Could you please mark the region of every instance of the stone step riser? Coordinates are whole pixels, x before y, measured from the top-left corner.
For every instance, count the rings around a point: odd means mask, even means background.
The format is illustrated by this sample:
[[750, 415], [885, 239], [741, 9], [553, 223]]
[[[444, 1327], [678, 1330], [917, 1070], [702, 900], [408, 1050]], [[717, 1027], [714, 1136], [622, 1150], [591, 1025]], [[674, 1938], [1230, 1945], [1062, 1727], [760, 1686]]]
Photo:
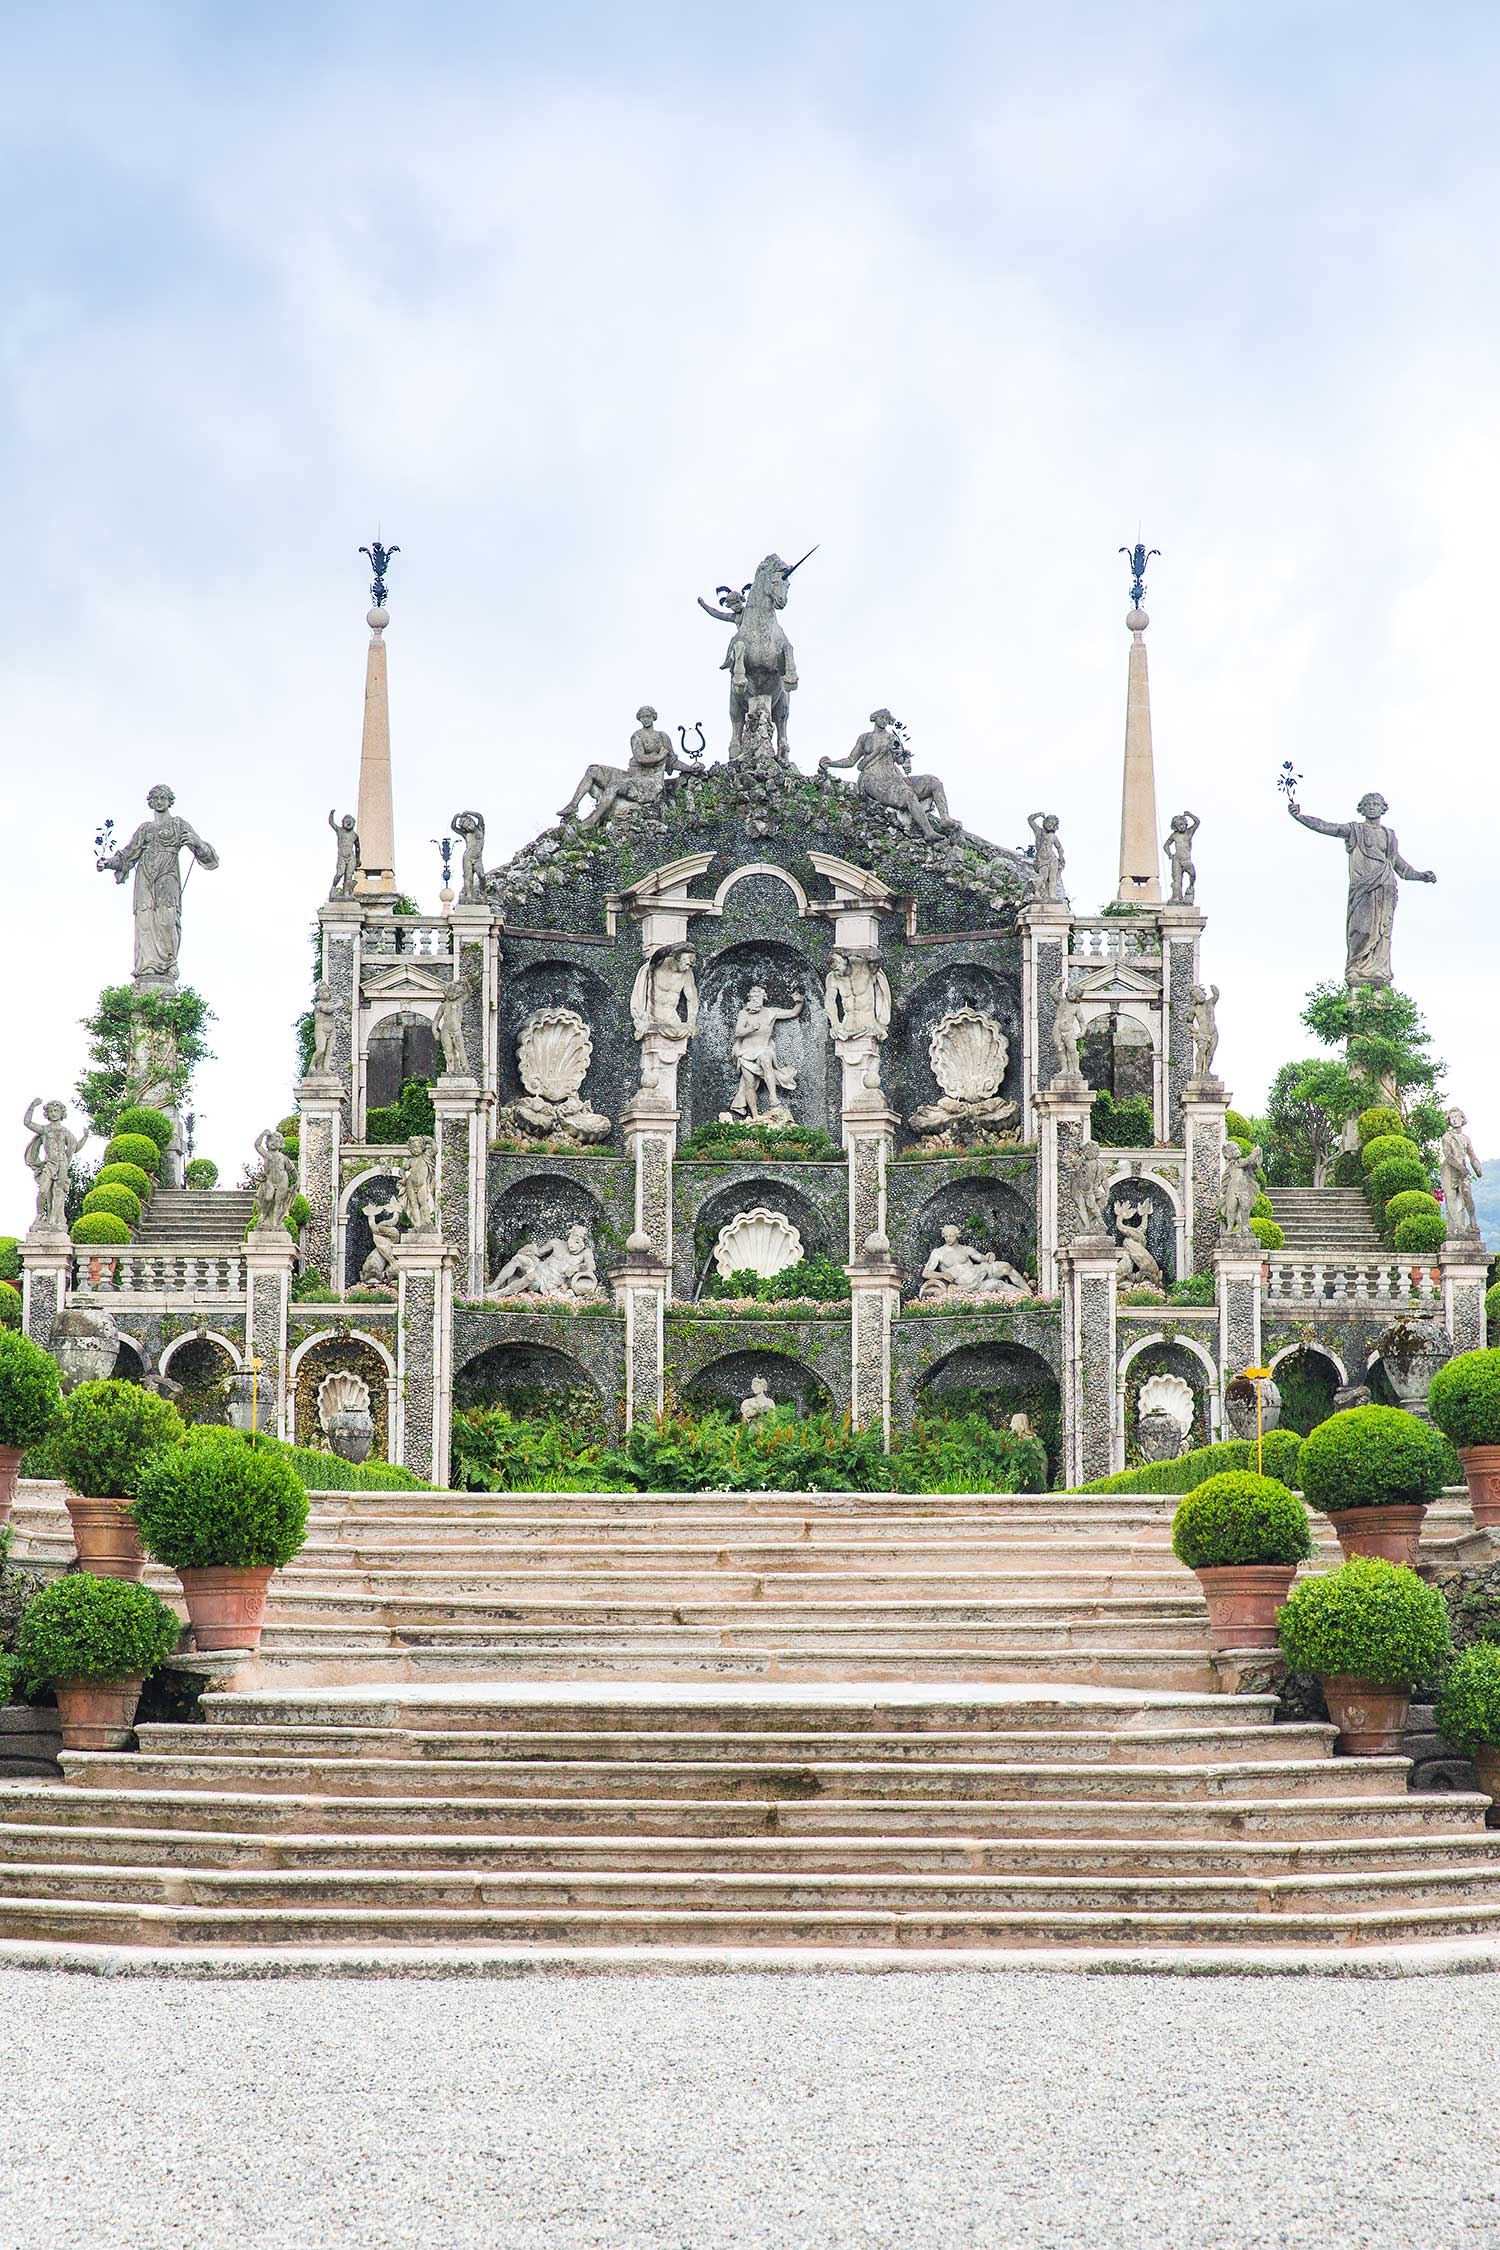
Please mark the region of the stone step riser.
[[816, 1624], [779, 1623], [772, 1615], [743, 1623], [695, 1624], [665, 1611], [657, 1620], [635, 1626], [589, 1621], [529, 1624], [504, 1616], [468, 1618], [456, 1610], [451, 1624], [388, 1616], [384, 1625], [364, 1625], [331, 1611], [320, 1622], [268, 1623], [262, 1636], [267, 1649], [284, 1652], [345, 1640], [354, 1646], [383, 1645], [413, 1651], [467, 1647], [493, 1633], [497, 1652], [532, 1653], [544, 1661], [582, 1649], [634, 1655], [659, 1647], [668, 1632], [676, 1654], [756, 1651], [833, 1660], [891, 1654], [1001, 1651], [1009, 1653], [1097, 1650], [1112, 1653], [1207, 1650], [1206, 1613], [1154, 1623], [1117, 1623], [1086, 1619], [1076, 1624], [1028, 1625], [1014, 1623]]
[[838, 1647], [854, 1636], [865, 1646], [943, 1645], [955, 1633], [963, 1645], [1051, 1646], [1095, 1645], [1141, 1647], [1192, 1645], [1206, 1627], [1206, 1604], [1190, 1599], [1110, 1606], [1088, 1601], [1049, 1613], [1038, 1606], [970, 1598], [873, 1601], [788, 1601], [767, 1593], [763, 1599], [635, 1602], [538, 1600], [429, 1602], [283, 1599], [268, 1620], [283, 1644], [289, 1634], [381, 1630], [431, 1644], [455, 1633], [467, 1639], [493, 1630], [509, 1643], [534, 1640], [543, 1646], [563, 1646], [580, 1637], [594, 1645], [634, 1645], [644, 1633], [656, 1640], [662, 1627], [683, 1628], [684, 1645], [777, 1645]]
[[245, 1669], [246, 1685], [265, 1687], [281, 1679], [295, 1687], [452, 1684], [494, 1681], [560, 1683], [798, 1683], [891, 1684], [901, 1683], [1056, 1684], [1213, 1692], [1219, 1683], [1211, 1662], [1194, 1652], [1054, 1651], [1000, 1655], [949, 1649], [910, 1654], [815, 1656], [790, 1652], [732, 1652], [684, 1654], [669, 1645], [647, 1652], [575, 1649], [566, 1655], [487, 1644], [447, 1651], [410, 1648], [346, 1649], [333, 1643], [282, 1650], [265, 1646]]

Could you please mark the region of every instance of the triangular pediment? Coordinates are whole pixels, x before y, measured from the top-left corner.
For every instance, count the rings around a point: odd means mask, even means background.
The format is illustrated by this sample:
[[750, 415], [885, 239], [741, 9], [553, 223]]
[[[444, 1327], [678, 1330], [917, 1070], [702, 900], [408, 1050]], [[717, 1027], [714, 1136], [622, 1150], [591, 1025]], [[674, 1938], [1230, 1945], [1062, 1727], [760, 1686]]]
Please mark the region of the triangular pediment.
[[1111, 1001], [1141, 1000], [1159, 1003], [1161, 995], [1160, 972], [1154, 974], [1118, 963], [1107, 963], [1085, 977], [1076, 996], [1082, 1000]]
[[363, 995], [366, 1001], [438, 1001], [449, 980], [412, 965], [403, 965], [366, 974], [363, 980]]

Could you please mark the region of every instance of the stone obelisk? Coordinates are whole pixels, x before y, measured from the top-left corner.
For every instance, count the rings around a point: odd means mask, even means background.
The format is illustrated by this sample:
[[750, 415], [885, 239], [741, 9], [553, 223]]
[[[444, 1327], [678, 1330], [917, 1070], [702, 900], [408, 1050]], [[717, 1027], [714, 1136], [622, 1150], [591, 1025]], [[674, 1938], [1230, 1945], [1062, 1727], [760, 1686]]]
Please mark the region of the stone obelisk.
[[1160, 903], [1158, 832], [1147, 657], [1143, 637], [1150, 620], [1143, 606], [1145, 564], [1159, 551], [1137, 546], [1120, 550], [1130, 560], [1132, 605], [1125, 620], [1131, 635], [1128, 676], [1121, 819], [1118, 900]]
[[357, 818], [360, 858], [357, 891], [362, 896], [395, 897], [392, 787], [386, 649], [383, 636], [389, 622], [385, 573], [399, 547], [384, 547], [378, 539], [360, 552], [369, 557], [373, 573], [371, 591], [373, 605], [366, 616], [372, 637], [368, 646]]

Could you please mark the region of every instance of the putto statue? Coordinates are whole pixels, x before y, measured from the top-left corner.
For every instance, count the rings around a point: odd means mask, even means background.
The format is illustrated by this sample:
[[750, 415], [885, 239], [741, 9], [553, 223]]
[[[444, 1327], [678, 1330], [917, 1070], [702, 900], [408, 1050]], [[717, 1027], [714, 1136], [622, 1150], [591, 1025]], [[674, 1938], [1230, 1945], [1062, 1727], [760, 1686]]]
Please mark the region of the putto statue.
[[882, 1041], [887, 1037], [891, 1018], [891, 990], [888, 977], [873, 955], [837, 948], [831, 953], [824, 994], [830, 1033], [835, 1042], [864, 1035]]
[[1033, 853], [1029, 878], [1029, 896], [1031, 900], [1050, 903], [1067, 902], [1062, 880], [1065, 864], [1065, 855], [1059, 839], [1059, 816], [1037, 812], [1027, 817], [1034, 840]]
[[1192, 987], [1191, 1027], [1193, 1050], [1193, 1074], [1196, 1079], [1211, 1078], [1219, 1040], [1216, 1013], [1220, 992], [1216, 985], [1207, 987], [1199, 984]]
[[1073, 1178], [1074, 1195], [1079, 1222], [1078, 1238], [1096, 1238], [1106, 1236], [1105, 1205], [1109, 1190], [1112, 1161], [1109, 1153], [1090, 1138], [1082, 1141], [1075, 1158]]
[[1224, 1166], [1221, 1205], [1221, 1215], [1227, 1232], [1243, 1235], [1249, 1233], [1253, 1207], [1262, 1190], [1260, 1174], [1261, 1151], [1258, 1145], [1244, 1153], [1235, 1140], [1226, 1140], [1223, 1158]]
[[116, 853], [98, 862], [99, 871], [113, 871], [118, 884], [134, 869], [133, 897], [135, 986], [139, 990], [165, 989], [175, 985], [181, 938], [182, 878], [179, 861], [184, 848], [209, 871], [219, 868], [218, 854], [187, 822], [171, 814], [175, 793], [165, 784], [151, 788], [147, 800], [154, 817], [139, 826], [127, 843]]
[[631, 1016], [636, 1039], [641, 1040], [654, 1033], [685, 1042], [693, 1036], [697, 1026], [699, 1000], [695, 976], [696, 953], [689, 946], [664, 946], [655, 948], [636, 975], [631, 996]]
[[555, 1237], [542, 1244], [524, 1243], [495, 1277], [487, 1293], [492, 1300], [500, 1301], [530, 1296], [563, 1301], [581, 1301], [597, 1298], [600, 1292], [595, 1260], [587, 1228], [579, 1223], [568, 1230], [565, 1237]]
[[871, 713], [871, 727], [859, 736], [849, 755], [843, 759], [819, 758], [819, 774], [857, 766], [859, 794], [907, 817], [923, 837], [930, 840], [938, 832], [955, 830], [959, 824], [950, 817], [943, 783], [933, 775], [911, 775], [911, 754], [890, 711], [882, 707]]
[[1440, 1167], [1446, 1229], [1449, 1238], [1478, 1236], [1479, 1228], [1470, 1180], [1482, 1178], [1482, 1170], [1467, 1132], [1465, 1112], [1455, 1107], [1446, 1112], [1446, 1130], [1439, 1144]]
[[[577, 818], [579, 826], [587, 829], [607, 824], [621, 806], [634, 807], [655, 803], [668, 776], [680, 771], [694, 773], [703, 770], [694, 761], [681, 759], [668, 734], [657, 726], [657, 711], [647, 704], [636, 711], [637, 726], [630, 739], [630, 766], [625, 769], [601, 763], [590, 764], [559, 818], [564, 821]], [[586, 795], [595, 799], [591, 813], [579, 815], [579, 807]]]
[[1031, 1286], [1022, 1274], [998, 1254], [987, 1255], [962, 1241], [960, 1227], [950, 1224], [941, 1229], [941, 1240], [926, 1260], [918, 1293], [919, 1301], [934, 1302], [950, 1296], [996, 1297], [1008, 1300], [1031, 1297]]
[[464, 1027], [466, 993], [463, 984], [455, 977], [444, 989], [439, 1001], [437, 1021], [438, 1036], [443, 1062], [443, 1074], [460, 1077], [469, 1076], [469, 1068]]
[[1080, 1082], [1079, 1047], [1083, 1032], [1082, 1014], [1073, 994], [1070, 980], [1065, 976], [1056, 1000], [1052, 1031], [1055, 1065], [1051, 1086], [1070, 1086]]
[[[75, 1136], [68, 1128], [66, 1103], [55, 1100], [43, 1103], [40, 1096], [30, 1102], [23, 1118], [23, 1129], [31, 1135], [23, 1159], [35, 1178], [37, 1204], [35, 1222], [35, 1232], [67, 1234], [65, 1207], [70, 1164], [89, 1138], [87, 1132]], [[35, 1114], [40, 1106], [43, 1114], [39, 1123]]]
[[1113, 1216], [1114, 1231], [1120, 1246], [1118, 1272], [1120, 1281], [1158, 1287], [1163, 1285], [1162, 1269], [1147, 1245], [1146, 1232], [1152, 1213], [1152, 1207], [1148, 1199], [1142, 1198], [1138, 1203], [1117, 1202]]
[[354, 814], [348, 813], [339, 818], [331, 808], [328, 815], [328, 824], [335, 837], [337, 858], [334, 876], [328, 895], [330, 899], [352, 898], [356, 895], [359, 861], [359, 842]]
[[1196, 894], [1196, 870], [1192, 854], [1194, 838], [1201, 824], [1199, 816], [1185, 810], [1172, 817], [1168, 836], [1164, 841], [1164, 853], [1171, 871], [1170, 899], [1173, 904], [1194, 904]]
[[463, 846], [459, 903], [473, 903], [483, 900], [484, 874], [483, 859], [486, 829], [484, 817], [478, 811], [466, 810], [454, 815], [450, 824], [451, 832], [461, 838]]
[[436, 1228], [435, 1186], [437, 1143], [433, 1136], [414, 1136], [409, 1143], [409, 1153], [403, 1171], [399, 1205], [412, 1233], [431, 1234]]
[[1394, 831], [1382, 824], [1389, 805], [1382, 795], [1373, 791], [1358, 801], [1359, 820], [1334, 824], [1304, 813], [1293, 797], [1288, 799], [1289, 814], [1306, 829], [1343, 840], [1350, 864], [1346, 925], [1346, 983], [1351, 989], [1360, 986], [1388, 986], [1392, 983], [1391, 946], [1399, 879], [1429, 884], [1436, 882], [1435, 872], [1414, 870], [1402, 857]]
[[313, 1034], [308, 1069], [309, 1076], [331, 1071], [337, 1024], [332, 986], [324, 980], [315, 986], [313, 1012]]
[[255, 1187], [256, 1211], [253, 1231], [257, 1233], [283, 1231], [296, 1191], [296, 1173], [281, 1133], [268, 1129], [255, 1137], [255, 1150], [262, 1160], [262, 1167]]
[[[774, 732], [774, 755], [783, 763], [789, 759], [789, 696], [799, 685], [793, 650], [777, 614], [786, 607], [790, 578], [808, 556], [789, 566], [774, 553], [762, 560], [751, 583], [737, 591], [727, 586], [717, 587], [715, 604], [698, 597], [699, 605], [708, 615], [735, 627], [721, 668], [730, 674], [731, 761], [748, 760], [766, 751], [766, 731]], [[748, 739], [752, 714], [759, 720], [754, 741]]]
[[[793, 1008], [777, 1008], [768, 1003], [764, 987], [753, 986], [735, 1020], [731, 1046], [732, 1056], [739, 1070], [739, 1083], [728, 1112], [730, 1119], [791, 1123], [791, 1114], [782, 1100], [782, 1094], [795, 1090], [797, 1076], [776, 1057], [774, 1038], [775, 1025], [800, 1018], [803, 1004], [801, 997]], [[768, 1106], [763, 1113], [758, 1104], [763, 1094]]]

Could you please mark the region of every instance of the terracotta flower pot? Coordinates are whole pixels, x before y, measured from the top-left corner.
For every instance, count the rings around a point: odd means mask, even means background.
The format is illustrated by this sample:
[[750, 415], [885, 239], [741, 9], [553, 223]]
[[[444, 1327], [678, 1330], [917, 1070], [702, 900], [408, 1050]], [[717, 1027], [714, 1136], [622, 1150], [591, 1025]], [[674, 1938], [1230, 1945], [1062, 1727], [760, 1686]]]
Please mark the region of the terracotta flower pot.
[[65, 1749], [105, 1750], [129, 1747], [132, 1737], [133, 1724], [143, 1684], [141, 1675], [105, 1681], [89, 1679], [59, 1680], [53, 1683], [60, 1723], [62, 1745]]
[[91, 1574], [138, 1581], [142, 1578], [145, 1556], [128, 1501], [116, 1498], [93, 1498], [70, 1495], [66, 1498], [79, 1563]]
[[1277, 1646], [1276, 1611], [1286, 1600], [1295, 1572], [1295, 1566], [1264, 1564], [1199, 1568], [1195, 1573], [1207, 1599], [1209, 1635], [1216, 1649], [1269, 1649]]
[[0, 1524], [4, 1524], [9, 1518], [14, 1504], [20, 1463], [23, 1457], [22, 1449], [10, 1446], [0, 1446]]
[[1459, 1456], [1464, 1468], [1473, 1517], [1477, 1527], [1500, 1528], [1500, 1445], [1462, 1447]]
[[1363, 1507], [1329, 1512], [1327, 1520], [1335, 1529], [1344, 1557], [1371, 1556], [1413, 1568], [1416, 1564], [1422, 1522], [1427, 1511], [1425, 1504]]
[[195, 1645], [199, 1651], [227, 1649], [253, 1649], [258, 1646], [263, 1624], [269, 1583], [274, 1571], [269, 1567], [180, 1569], [177, 1574], [182, 1586]]
[[1371, 1757], [1399, 1754], [1410, 1701], [1410, 1691], [1349, 1675], [1331, 1675], [1320, 1678], [1331, 1722], [1339, 1729], [1339, 1747], [1346, 1755]]
[[1500, 1748], [1493, 1746], [1478, 1747], [1471, 1752], [1478, 1788], [1494, 1800], [1490, 1816], [1493, 1820], [1500, 1803]]

